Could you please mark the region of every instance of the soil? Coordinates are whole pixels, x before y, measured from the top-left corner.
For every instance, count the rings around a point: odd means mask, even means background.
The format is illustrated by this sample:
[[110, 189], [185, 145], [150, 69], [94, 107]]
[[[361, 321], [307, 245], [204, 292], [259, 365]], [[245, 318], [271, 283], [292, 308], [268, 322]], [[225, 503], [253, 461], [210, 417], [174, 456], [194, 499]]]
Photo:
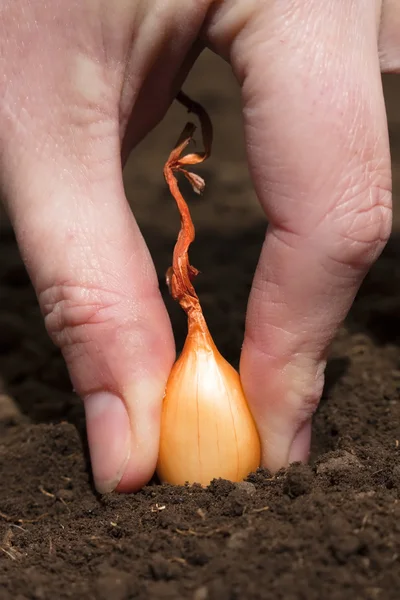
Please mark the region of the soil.
[[[309, 600], [318, 599], [398, 599], [400, 582], [400, 224], [396, 207], [393, 239], [363, 285], [350, 315], [333, 344], [323, 399], [315, 417], [312, 460], [308, 466], [295, 464], [273, 477], [262, 469], [240, 485], [216, 480], [208, 489], [151, 484], [135, 495], [97, 495], [93, 489], [85, 444], [83, 412], [79, 401], [74, 395], [60, 355], [47, 338], [34, 295], [17, 250], [14, 237], [3, 217], [0, 247], [0, 370], [2, 393], [0, 397], [0, 600], [86, 599], [91, 600], [167, 599], [218, 600], [261, 599]], [[209, 188], [203, 199], [190, 198], [198, 234], [190, 257], [202, 273], [198, 280], [198, 288], [213, 335], [223, 354], [236, 365], [242, 338], [247, 295], [265, 230], [265, 223], [251, 187], [244, 158], [238, 93], [227, 66], [205, 53], [184, 88], [207, 106], [216, 124], [215, 156], [201, 169]], [[177, 213], [162, 181], [162, 164], [186, 117], [179, 107], [173, 107], [165, 120], [134, 153], [125, 175], [127, 194], [154, 258], [164, 296], [173, 322], [179, 350], [185, 334], [185, 319], [170, 299], [164, 281], [178, 226]], [[400, 130], [394, 116], [390, 123], [396, 197], [400, 162]], [[387, 79], [384, 87], [392, 104], [399, 91], [394, 79]]]

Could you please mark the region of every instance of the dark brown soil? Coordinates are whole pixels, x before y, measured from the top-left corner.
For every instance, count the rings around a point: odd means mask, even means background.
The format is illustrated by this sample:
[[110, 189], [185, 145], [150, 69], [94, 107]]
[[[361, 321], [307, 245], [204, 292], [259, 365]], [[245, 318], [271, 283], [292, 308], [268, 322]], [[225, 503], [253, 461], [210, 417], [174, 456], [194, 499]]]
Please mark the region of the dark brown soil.
[[[315, 418], [312, 462], [309, 466], [295, 465], [273, 477], [261, 470], [239, 486], [217, 480], [207, 489], [163, 486], [153, 483], [136, 495], [100, 497], [93, 491], [83, 435], [83, 417], [80, 403], [73, 393], [60, 355], [47, 339], [34, 296], [17, 251], [12, 234], [3, 221], [0, 246], [0, 373], [4, 395], [0, 397], [0, 599], [30, 600], [65, 599], [166, 599], [219, 600], [262, 599], [308, 600], [319, 599], [398, 599], [400, 583], [400, 228], [396, 212], [394, 236], [378, 264], [369, 275], [347, 321], [334, 343], [323, 400]], [[217, 135], [214, 158], [203, 168], [209, 191], [202, 200], [193, 199], [193, 217], [198, 226], [198, 235], [191, 260], [203, 273], [197, 282], [211, 330], [223, 354], [236, 364], [242, 337], [246, 300], [265, 227], [245, 169], [237, 93], [226, 66], [205, 55], [185, 88], [207, 105], [216, 123]], [[185, 334], [185, 318], [169, 299], [162, 275], [169, 263], [179, 220], [162, 180], [162, 164], [186, 116], [175, 106], [165, 121], [135, 152], [125, 177], [128, 195], [152, 252], [180, 346]], [[396, 184], [399, 140], [398, 126], [392, 122], [391, 131]], [[390, 94], [397, 93], [392, 80], [387, 81]]]

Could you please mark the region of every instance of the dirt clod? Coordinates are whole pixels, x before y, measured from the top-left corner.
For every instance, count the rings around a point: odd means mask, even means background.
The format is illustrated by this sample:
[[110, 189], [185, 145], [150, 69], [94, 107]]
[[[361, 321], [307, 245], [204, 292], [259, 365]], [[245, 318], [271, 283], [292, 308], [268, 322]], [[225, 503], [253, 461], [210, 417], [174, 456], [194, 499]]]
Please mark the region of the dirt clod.
[[313, 477], [313, 473], [311, 469], [308, 465], [297, 463], [293, 463], [287, 470], [283, 487], [284, 493], [293, 498], [309, 493], [312, 489]]

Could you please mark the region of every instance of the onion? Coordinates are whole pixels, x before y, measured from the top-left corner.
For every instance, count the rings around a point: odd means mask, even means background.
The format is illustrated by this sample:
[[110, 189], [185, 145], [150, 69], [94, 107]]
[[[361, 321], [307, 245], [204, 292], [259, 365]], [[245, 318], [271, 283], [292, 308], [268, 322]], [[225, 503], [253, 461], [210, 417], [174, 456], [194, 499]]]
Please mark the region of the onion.
[[176, 201], [181, 217], [181, 228], [173, 254], [173, 266], [168, 270], [167, 279], [171, 294], [186, 312], [188, 321], [188, 333], [182, 353], [172, 368], [167, 384], [162, 411], [160, 446], [157, 468], [157, 474], [162, 481], [174, 484], [197, 483], [207, 486], [213, 478], [223, 478], [238, 482], [259, 467], [261, 453], [259, 436], [242, 388], [239, 374], [221, 355], [216, 347], [209, 331], [192, 281], [199, 272], [189, 264], [188, 249], [195, 236], [194, 228], [187, 205], [178, 187], [174, 172], [180, 172], [187, 178], [196, 192], [200, 193], [204, 188], [204, 181], [198, 175], [188, 172], [185, 167], [203, 162], [210, 155], [212, 128], [208, 115], [201, 106], [180, 92], [177, 99], [190, 111], [197, 114], [200, 119], [205, 151], [182, 156], [182, 153], [192, 139], [195, 127], [191, 122], [187, 124], [164, 168], [165, 178]]

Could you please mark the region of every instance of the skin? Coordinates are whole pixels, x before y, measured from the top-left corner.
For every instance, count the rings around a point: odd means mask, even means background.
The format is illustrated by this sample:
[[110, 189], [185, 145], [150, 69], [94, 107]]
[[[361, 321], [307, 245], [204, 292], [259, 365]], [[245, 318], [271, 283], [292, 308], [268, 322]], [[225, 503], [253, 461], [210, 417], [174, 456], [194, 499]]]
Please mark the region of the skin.
[[172, 330], [158, 288], [154, 266], [124, 194], [121, 168], [132, 147], [162, 118], [201, 49], [207, 45], [231, 63], [242, 92], [244, 122], [249, 164], [255, 188], [270, 223], [249, 299], [246, 331], [241, 360], [241, 379], [261, 434], [264, 464], [272, 470], [308, 456], [312, 416], [321, 395], [327, 348], [346, 315], [365, 273], [381, 252], [391, 230], [391, 176], [387, 124], [379, 71], [397, 71], [400, 65], [400, 3], [396, 0], [324, 0], [239, 1], [179, 0], [70, 0], [4, 0], [0, 12], [0, 166], [2, 193], [42, 310], [48, 332], [65, 356], [74, 388], [84, 401], [93, 471], [98, 491], [136, 491], [151, 477], [157, 460], [161, 404], [166, 381], [175, 357]]

